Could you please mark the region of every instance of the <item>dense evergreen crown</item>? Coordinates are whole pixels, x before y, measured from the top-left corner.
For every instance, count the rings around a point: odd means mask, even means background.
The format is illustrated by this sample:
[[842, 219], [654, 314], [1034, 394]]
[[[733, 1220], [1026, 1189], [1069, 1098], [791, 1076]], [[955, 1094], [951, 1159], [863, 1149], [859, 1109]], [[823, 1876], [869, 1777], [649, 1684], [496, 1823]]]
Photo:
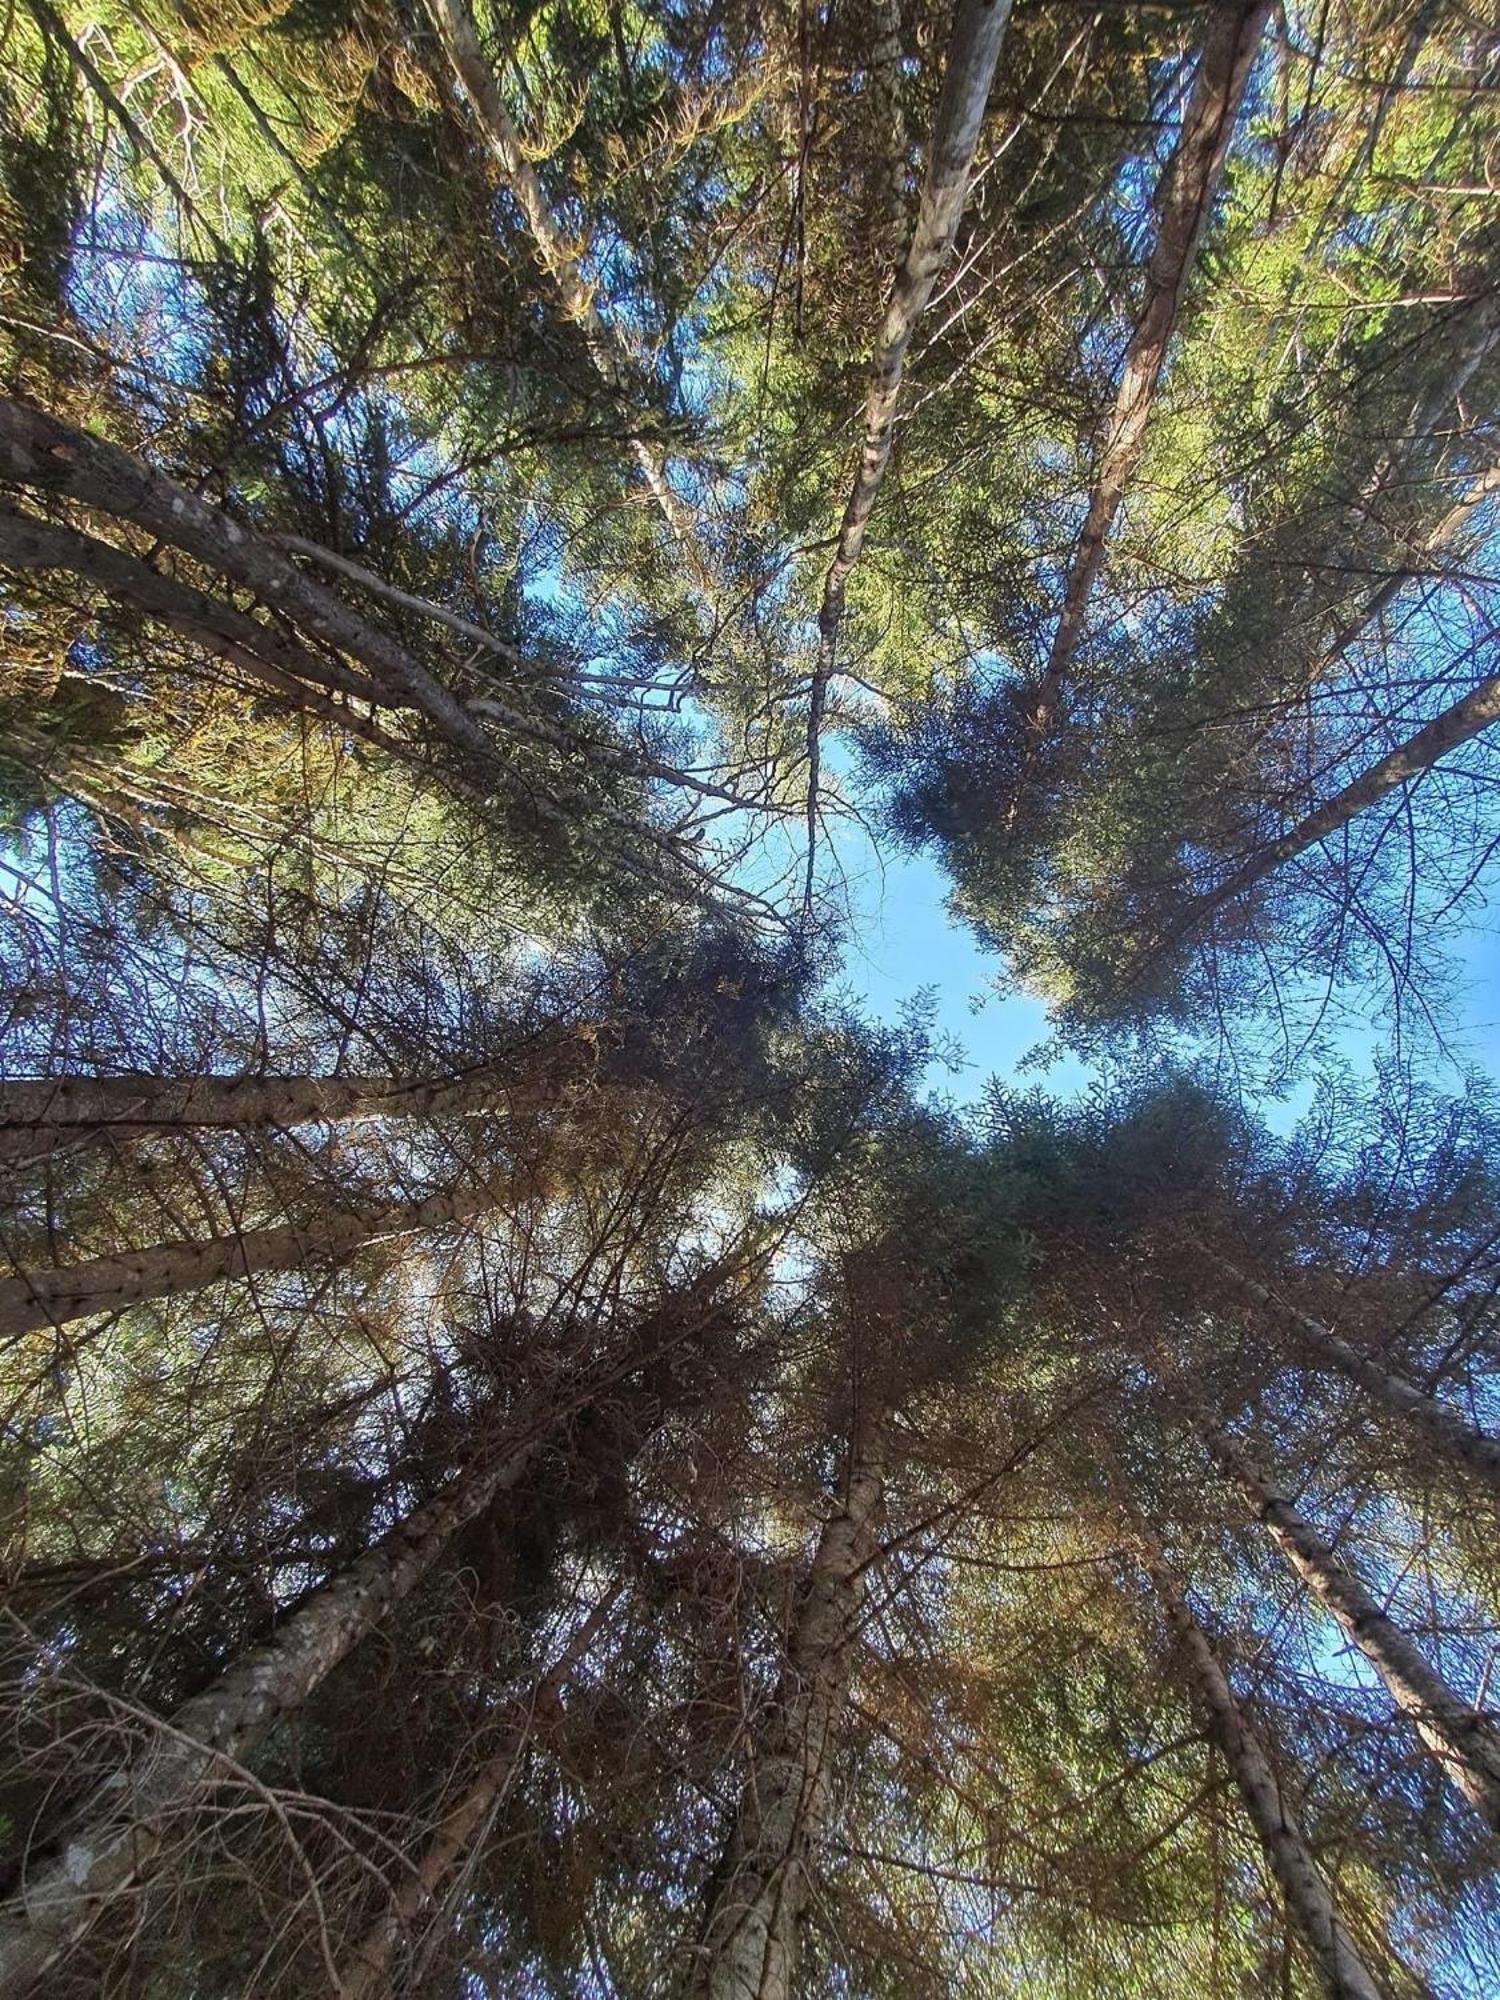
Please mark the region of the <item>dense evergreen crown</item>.
[[[1464, 1033], [1500, 821], [1500, 24], [1457, 0], [13, 0], [0, 19], [0, 1565], [0, 1992], [60, 1995], [959, 2000], [1451, 2000], [1500, 1992], [1500, 1111]], [[890, 1016], [858, 992], [885, 868], [938, 899], [1013, 1011], [1044, 1006], [1068, 1093], [1009, 1076], [953, 1094], [930, 1004]]]

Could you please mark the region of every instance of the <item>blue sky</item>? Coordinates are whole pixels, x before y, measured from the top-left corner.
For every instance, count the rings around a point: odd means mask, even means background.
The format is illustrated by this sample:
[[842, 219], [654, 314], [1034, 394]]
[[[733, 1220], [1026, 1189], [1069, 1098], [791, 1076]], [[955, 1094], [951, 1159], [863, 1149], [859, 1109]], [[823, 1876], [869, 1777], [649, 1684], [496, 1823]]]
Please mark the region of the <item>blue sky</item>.
[[[923, 990], [931, 995], [933, 1028], [941, 1038], [963, 1045], [965, 1064], [957, 1070], [933, 1065], [928, 1084], [961, 1104], [975, 1100], [990, 1077], [1043, 1087], [1051, 1094], [1067, 1098], [1086, 1088], [1098, 1071], [1072, 1055], [1053, 1052], [1045, 1067], [1021, 1069], [1025, 1059], [1051, 1040], [1045, 1007], [1030, 995], [998, 995], [993, 984], [1002, 962], [978, 946], [969, 930], [946, 914], [947, 878], [932, 858], [908, 856], [844, 836], [839, 857], [848, 872], [853, 922], [836, 983], [877, 1019], [894, 1023]], [[1459, 969], [1443, 1025], [1449, 1051], [1427, 1050], [1420, 1065], [1438, 1087], [1459, 1091], [1467, 1067], [1500, 1079], [1500, 932], [1490, 911], [1481, 907], [1470, 925], [1450, 943]], [[1333, 1055], [1357, 1076], [1373, 1083], [1375, 1064], [1391, 1045], [1382, 1022], [1350, 1020], [1333, 1039]], [[1315, 1080], [1310, 1073], [1283, 1095], [1258, 1106], [1274, 1129], [1287, 1131], [1311, 1102]]]

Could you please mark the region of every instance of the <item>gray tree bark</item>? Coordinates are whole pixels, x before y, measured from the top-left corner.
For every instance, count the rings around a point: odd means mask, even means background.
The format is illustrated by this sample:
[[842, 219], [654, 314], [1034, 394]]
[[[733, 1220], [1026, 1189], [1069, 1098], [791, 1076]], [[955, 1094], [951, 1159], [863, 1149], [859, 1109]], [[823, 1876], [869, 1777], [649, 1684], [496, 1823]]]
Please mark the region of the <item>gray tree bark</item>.
[[1385, 1407], [1421, 1428], [1441, 1454], [1457, 1460], [1482, 1476], [1500, 1493], [1500, 1441], [1473, 1426], [1451, 1405], [1422, 1391], [1408, 1379], [1361, 1352], [1321, 1322], [1272, 1292], [1205, 1245], [1196, 1243], [1256, 1301], [1294, 1323], [1307, 1350], [1326, 1368], [1363, 1388]]
[[[553, 215], [539, 179], [506, 108], [465, 0], [427, 0], [428, 11], [460, 86], [473, 111], [482, 136], [521, 209], [541, 269], [555, 291], [564, 317], [578, 328], [596, 373], [616, 404], [630, 410], [630, 367], [625, 350], [595, 304], [594, 288], [583, 275], [576, 252]], [[673, 536], [704, 568], [690, 519], [667, 479], [663, 456], [642, 438], [634, 437], [631, 450], [650, 494]]]
[[404, 1879], [387, 1912], [366, 1932], [341, 1982], [341, 2000], [394, 2000], [389, 1965], [404, 1932], [431, 1907], [479, 1842], [497, 1804], [518, 1767], [530, 1740], [530, 1717], [558, 1701], [562, 1691], [620, 1595], [617, 1587], [607, 1592], [579, 1624], [556, 1661], [533, 1688], [516, 1723], [505, 1730], [498, 1746], [484, 1761], [475, 1779], [441, 1818], [416, 1868]]
[[1376, 1669], [1400, 1712], [1412, 1723], [1420, 1740], [1453, 1785], [1495, 1829], [1500, 1829], [1500, 1740], [1490, 1722], [1452, 1690], [1328, 1542], [1231, 1434], [1208, 1428], [1204, 1438], [1221, 1467], [1241, 1486], [1289, 1563]]
[[471, 1468], [437, 1497], [417, 1509], [372, 1549], [295, 1611], [270, 1641], [246, 1654], [209, 1687], [183, 1705], [142, 1753], [99, 1788], [62, 1850], [31, 1871], [22, 1889], [0, 1909], [0, 1989], [18, 1994], [34, 1986], [120, 1896], [147, 1877], [164, 1837], [163, 1819], [203, 1808], [216, 1784], [227, 1776], [225, 1760], [240, 1760], [273, 1723], [292, 1712], [430, 1570], [457, 1531], [528, 1468], [549, 1425], [539, 1422], [533, 1434], [481, 1466]]
[[811, 1888], [813, 1851], [826, 1830], [831, 1802], [833, 1762], [847, 1701], [867, 1564], [874, 1551], [884, 1488], [883, 1439], [877, 1425], [854, 1449], [843, 1506], [824, 1525], [789, 1638], [786, 1664], [765, 1725], [754, 1745], [732, 1833], [711, 1893], [701, 1941], [686, 1989], [693, 2000], [791, 2000], [795, 1992], [799, 1928]]
[[1067, 582], [1064, 602], [1030, 720], [1038, 738], [1051, 727], [1077, 645], [1114, 521], [1143, 451], [1156, 390], [1219, 183], [1249, 74], [1270, 8], [1270, 0], [1218, 0], [1210, 19], [1176, 149], [1158, 187], [1156, 239], [1147, 269], [1145, 306], [1128, 345], [1115, 402]]
[[199, 1289], [225, 1279], [285, 1271], [346, 1256], [376, 1237], [405, 1234], [462, 1222], [496, 1204], [494, 1195], [482, 1188], [466, 1188], [372, 1210], [326, 1209], [306, 1226], [276, 1225], [206, 1239], [162, 1243], [137, 1251], [93, 1258], [59, 1268], [25, 1271], [0, 1282], [0, 1336], [16, 1336], [38, 1328], [61, 1326], [70, 1320]]
[[195, 1128], [240, 1129], [283, 1128], [369, 1117], [444, 1118], [504, 1105], [525, 1079], [522, 1063], [485, 1065], [463, 1074], [425, 1079], [308, 1075], [224, 1076], [135, 1073], [97, 1077], [76, 1075], [0, 1081], [0, 1159], [39, 1158], [50, 1151], [111, 1137], [128, 1138]]
[[1385, 2000], [1338, 1917], [1332, 1895], [1292, 1811], [1282, 1797], [1263, 1743], [1237, 1702], [1213, 1646], [1165, 1569], [1153, 1559], [1147, 1564], [1163, 1611], [1180, 1647], [1196, 1697], [1212, 1737], [1227, 1761], [1248, 1815], [1257, 1832], [1270, 1867], [1282, 1889], [1290, 1919], [1316, 1967], [1330, 2000]]
[[[825, 578], [819, 617], [819, 646], [810, 699], [808, 730], [809, 784], [809, 889], [815, 843], [820, 730], [844, 612], [848, 579], [857, 565], [891, 452], [907, 353], [918, 323], [952, 251], [964, 209], [986, 107], [1010, 13], [1009, 0], [958, 0], [948, 45], [941, 96], [930, 142], [918, 217], [905, 260], [897, 274], [871, 357], [860, 455], [842, 519], [835, 554]], [[877, 23], [883, 35], [889, 36], [889, 21]]]
[[251, 590], [264, 603], [286, 614], [311, 635], [359, 662], [379, 689], [382, 701], [416, 710], [458, 749], [489, 763], [494, 755], [484, 733], [458, 700], [403, 647], [301, 572], [282, 549], [128, 452], [64, 420], [7, 397], [0, 397], [0, 472], [37, 490], [59, 493], [138, 526]]

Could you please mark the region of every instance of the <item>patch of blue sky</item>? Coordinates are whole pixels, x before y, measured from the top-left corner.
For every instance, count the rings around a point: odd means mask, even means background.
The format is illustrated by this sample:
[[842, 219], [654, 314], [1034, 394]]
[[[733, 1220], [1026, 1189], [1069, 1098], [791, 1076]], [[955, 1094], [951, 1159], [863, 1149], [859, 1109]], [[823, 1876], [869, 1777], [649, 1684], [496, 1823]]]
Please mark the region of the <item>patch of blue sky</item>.
[[88, 210], [71, 243], [66, 283], [68, 304], [82, 326], [121, 356], [127, 383], [133, 374], [146, 394], [164, 381], [185, 386], [199, 374], [207, 354], [207, 326], [201, 291], [189, 279], [167, 239], [123, 189], [117, 171], [107, 166]]

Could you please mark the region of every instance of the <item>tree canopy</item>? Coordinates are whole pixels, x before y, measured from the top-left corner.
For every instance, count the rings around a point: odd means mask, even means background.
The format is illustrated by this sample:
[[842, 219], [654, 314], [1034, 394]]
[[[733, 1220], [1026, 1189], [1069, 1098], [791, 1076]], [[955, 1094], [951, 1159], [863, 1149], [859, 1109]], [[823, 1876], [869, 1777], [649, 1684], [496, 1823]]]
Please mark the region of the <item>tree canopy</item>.
[[[14, 0], [0, 24], [0, 1565], [0, 1986], [6, 1993], [671, 2000], [1461, 1999], [1500, 1991], [1500, 1103], [1468, 1029], [1495, 870], [1500, 692], [1500, 26], [1449, 0], [123, 0]], [[994, 988], [957, 1084], [920, 961], [897, 1014], [859, 988], [887, 866], [981, 950]], [[1033, 1075], [986, 1059], [987, 1023], [1040, 1006], [1049, 1029]]]

